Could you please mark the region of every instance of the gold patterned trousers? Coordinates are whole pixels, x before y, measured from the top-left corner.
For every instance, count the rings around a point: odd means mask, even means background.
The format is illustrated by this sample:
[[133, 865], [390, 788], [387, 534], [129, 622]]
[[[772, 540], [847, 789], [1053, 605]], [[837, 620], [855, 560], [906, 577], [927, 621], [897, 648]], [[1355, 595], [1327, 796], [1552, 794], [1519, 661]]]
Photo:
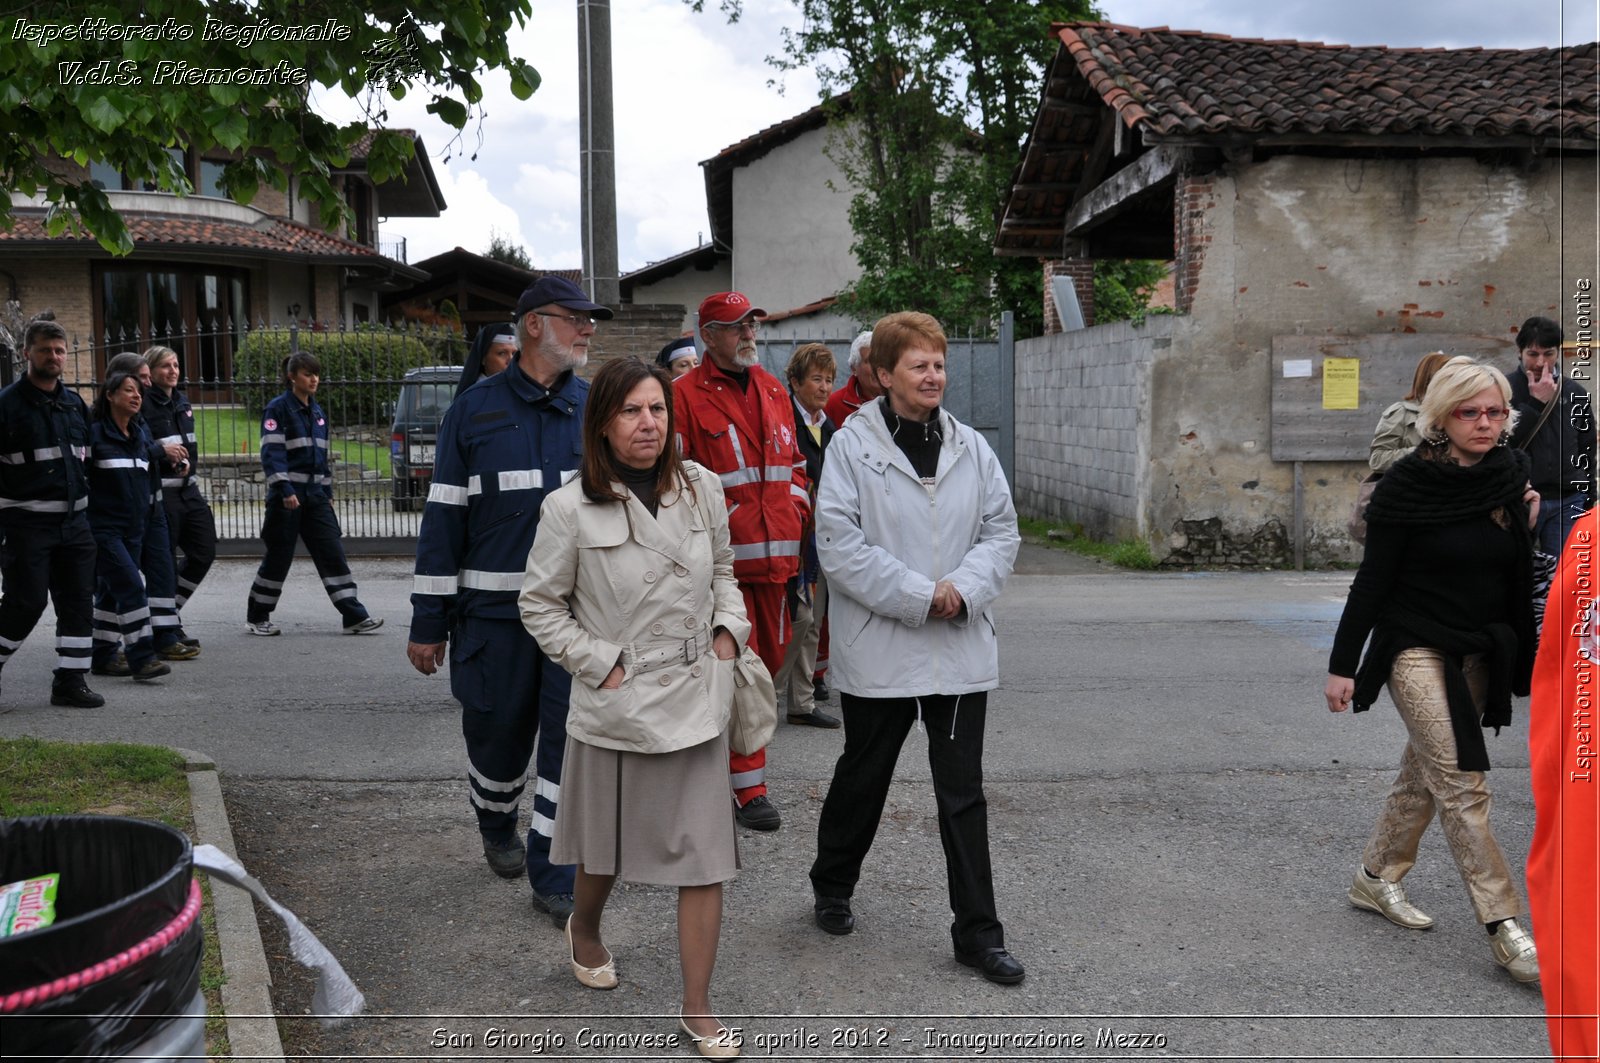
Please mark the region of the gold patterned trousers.
[[[1457, 750], [1445, 691], [1443, 655], [1432, 649], [1414, 648], [1401, 651], [1394, 660], [1388, 688], [1409, 734], [1400, 769], [1363, 857], [1366, 868], [1387, 881], [1399, 882], [1415, 863], [1418, 845], [1436, 810], [1447, 842], [1480, 923], [1520, 916], [1524, 910], [1505, 857], [1489, 825], [1491, 797], [1484, 772], [1462, 772], [1457, 765]], [[1469, 656], [1463, 668], [1475, 701], [1481, 705], [1487, 681], [1483, 657]]]

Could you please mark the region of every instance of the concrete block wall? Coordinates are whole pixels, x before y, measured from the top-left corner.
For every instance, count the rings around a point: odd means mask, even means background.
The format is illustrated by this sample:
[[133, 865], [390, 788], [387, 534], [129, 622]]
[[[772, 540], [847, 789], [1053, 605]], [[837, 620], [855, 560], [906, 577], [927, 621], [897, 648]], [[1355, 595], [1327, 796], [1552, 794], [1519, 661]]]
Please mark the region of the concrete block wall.
[[1028, 516], [1081, 524], [1089, 534], [1109, 539], [1144, 535], [1143, 471], [1149, 452], [1149, 373], [1157, 351], [1170, 345], [1171, 319], [1155, 317], [1138, 326], [1120, 322], [1017, 342], [1015, 349], [1015, 454], [1014, 495], [1020, 512]]

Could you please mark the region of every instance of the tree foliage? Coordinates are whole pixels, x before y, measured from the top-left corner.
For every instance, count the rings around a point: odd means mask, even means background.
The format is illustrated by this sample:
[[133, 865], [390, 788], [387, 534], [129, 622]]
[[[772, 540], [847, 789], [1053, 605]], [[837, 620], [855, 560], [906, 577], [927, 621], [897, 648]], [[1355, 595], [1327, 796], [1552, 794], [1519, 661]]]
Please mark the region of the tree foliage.
[[1152, 311], [1149, 304], [1154, 291], [1167, 274], [1165, 263], [1152, 260], [1101, 260], [1095, 262], [1094, 281], [1094, 323], [1103, 324], [1121, 320], [1141, 321], [1150, 312], [1170, 312], [1166, 310]]
[[[831, 122], [829, 153], [854, 190], [850, 213], [861, 277], [843, 296], [844, 308], [865, 319], [890, 310], [920, 309], [950, 324], [985, 324], [1001, 309], [1017, 310], [1019, 336], [1039, 332], [1041, 311], [1039, 266], [1030, 259], [998, 258], [991, 248], [1007, 188], [1037, 106], [1043, 71], [1059, 44], [1047, 33], [1051, 23], [1097, 17], [1088, 0], [1031, 0], [1006, 4], [985, 0], [793, 0], [803, 17], [800, 30], [784, 30], [781, 54], [767, 57], [779, 74], [803, 68], [815, 72], [825, 96], [834, 98], [840, 121]], [[741, 0], [721, 0], [721, 10], [733, 21], [741, 14]], [[704, 0], [685, 0], [698, 11]]]
[[[481, 110], [482, 78], [489, 69], [507, 70], [514, 95], [526, 100], [539, 85], [538, 72], [508, 50], [508, 32], [530, 15], [530, 0], [375, 0], [363, 5], [327, 0], [146, 0], [140, 4], [44, 0], [11, 8], [20, 14], [0, 23], [0, 132], [0, 227], [13, 225], [14, 196], [43, 197], [50, 234], [85, 231], [115, 254], [131, 253], [132, 237], [104, 193], [52, 159], [107, 163], [132, 180], [182, 195], [193, 191], [189, 177], [167, 148], [234, 152], [220, 179], [229, 197], [247, 204], [263, 183], [285, 190], [292, 177], [305, 198], [320, 205], [324, 225], [332, 227], [348, 215], [329, 170], [346, 164], [356, 142], [387, 119], [386, 103], [418, 90], [429, 95], [427, 110], [462, 132]], [[411, 137], [380, 131], [367, 150], [366, 169], [376, 183], [400, 177], [415, 151]], [[339, 124], [318, 116], [311, 103], [316, 89], [338, 90], [362, 101], [368, 120]]]
[[492, 228], [490, 245], [483, 254], [489, 259], [530, 271], [534, 269], [531, 258], [525, 246], [515, 243], [507, 236]]

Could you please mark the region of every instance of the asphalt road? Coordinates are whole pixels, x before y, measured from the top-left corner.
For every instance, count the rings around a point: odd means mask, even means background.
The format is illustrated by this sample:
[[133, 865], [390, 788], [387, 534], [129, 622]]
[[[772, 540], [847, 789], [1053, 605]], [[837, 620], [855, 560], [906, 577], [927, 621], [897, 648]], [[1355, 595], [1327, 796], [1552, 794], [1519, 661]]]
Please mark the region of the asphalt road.
[[[856, 899], [857, 933], [831, 939], [811, 925], [807, 868], [840, 734], [779, 724], [768, 775], [786, 824], [774, 835], [742, 834], [742, 875], [729, 887], [713, 997], [725, 1020], [745, 1028], [746, 1054], [781, 1058], [1546, 1059], [1541, 997], [1497, 969], [1441, 837], [1431, 830], [1407, 886], [1413, 902], [1439, 919], [1433, 932], [1409, 932], [1349, 906], [1343, 896], [1404, 744], [1403, 728], [1386, 702], [1360, 717], [1327, 713], [1320, 692], [1348, 573], [1135, 574], [1029, 547], [998, 609], [1004, 686], [991, 697], [985, 759], [998, 901], [1010, 948], [1029, 968], [1021, 987], [993, 987], [950, 959], [942, 862], [921, 740], [913, 732]], [[567, 973], [561, 934], [528, 906], [526, 884], [495, 879], [483, 864], [466, 799], [458, 715], [444, 676], [420, 677], [404, 662], [410, 565], [395, 561], [357, 561], [362, 599], [389, 624], [373, 637], [346, 637], [305, 559], [286, 586], [279, 639], [250, 638], [241, 625], [253, 565], [222, 561], [186, 613], [205, 652], [156, 686], [96, 678], [109, 703], [93, 712], [49, 708], [50, 638], [36, 634], [5, 669], [0, 735], [156, 742], [207, 752], [220, 768], [243, 863], [323, 937], [368, 996], [370, 1015], [339, 1031], [305, 1020], [311, 989], [269, 928], [277, 1008], [291, 1053], [489, 1058], [681, 1058], [692, 1049], [670, 1042], [678, 984], [672, 891], [619, 886], [605, 923], [623, 985], [609, 995], [584, 990]], [[1527, 776], [1525, 701], [1514, 726], [1490, 741], [1495, 828], [1515, 867], [1522, 864], [1534, 817]]]

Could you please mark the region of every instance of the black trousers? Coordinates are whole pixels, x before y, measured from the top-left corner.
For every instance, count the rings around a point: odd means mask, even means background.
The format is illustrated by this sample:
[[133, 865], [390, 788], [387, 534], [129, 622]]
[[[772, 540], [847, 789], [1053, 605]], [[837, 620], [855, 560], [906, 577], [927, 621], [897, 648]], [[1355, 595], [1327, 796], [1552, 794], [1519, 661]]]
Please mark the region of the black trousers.
[[996, 914], [987, 831], [987, 806], [982, 786], [982, 751], [987, 695], [983, 692], [961, 695], [932, 695], [914, 699], [875, 699], [840, 693], [845, 742], [821, 811], [818, 830], [818, 852], [809, 877], [818, 896], [845, 898], [852, 896], [864, 860], [874, 840], [900, 750], [920, 710], [926, 733], [940, 836], [945, 856], [949, 898], [955, 920], [951, 928], [954, 947], [964, 951], [1004, 946], [1003, 928]]
[[86, 672], [90, 665], [92, 642], [92, 598], [94, 586], [96, 547], [86, 518], [81, 513], [64, 522], [35, 525], [13, 525], [6, 528], [0, 550], [0, 577], [3, 581], [3, 594], [0, 598], [0, 666], [4, 665], [39, 621], [47, 601], [53, 602], [57, 621], [57, 679], [65, 672]]
[[300, 507], [290, 510], [277, 500], [268, 500], [261, 534], [266, 550], [247, 601], [247, 621], [254, 623], [269, 619], [278, 603], [285, 580], [293, 562], [296, 540], [303, 540], [330, 599], [348, 628], [366, 618], [369, 612], [357, 597], [356, 585], [344, 552], [340, 527], [330, 501], [302, 501]]
[[[190, 484], [180, 491], [163, 492], [163, 503], [166, 513], [176, 573], [176, 601], [178, 610], [191, 597], [213, 564], [216, 552], [217, 533], [214, 516], [196, 484]], [[182, 564], [177, 563], [181, 551]]]

